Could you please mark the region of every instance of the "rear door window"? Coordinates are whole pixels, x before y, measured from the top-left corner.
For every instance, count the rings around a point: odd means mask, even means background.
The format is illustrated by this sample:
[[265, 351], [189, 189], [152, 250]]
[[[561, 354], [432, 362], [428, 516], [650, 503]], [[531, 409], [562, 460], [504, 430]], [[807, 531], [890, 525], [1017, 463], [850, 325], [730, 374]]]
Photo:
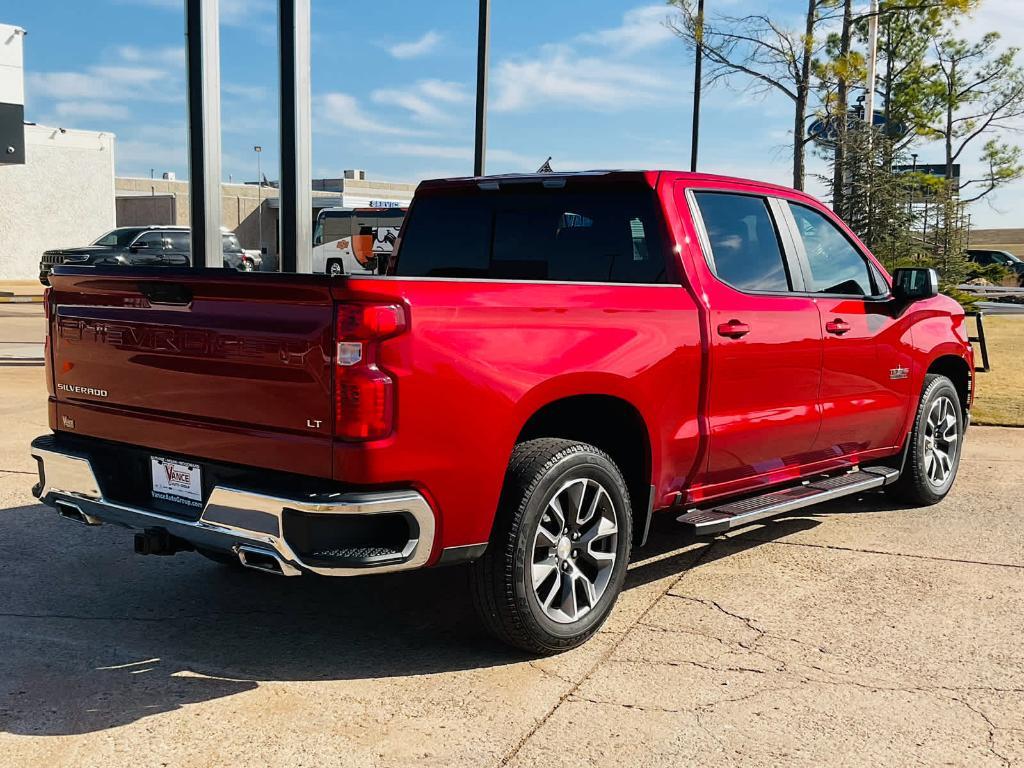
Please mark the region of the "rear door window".
[[158, 232], [146, 232], [133, 242], [133, 246], [147, 248], [151, 250], [159, 251], [163, 250], [168, 246], [168, 242], [164, 233]]
[[788, 203], [806, 254], [807, 265], [810, 273], [807, 287], [810, 292], [846, 295], [871, 296], [878, 293], [871, 276], [867, 261], [838, 227], [821, 213], [803, 205]]
[[777, 230], [765, 198], [753, 195], [713, 192], [694, 192], [706, 235], [710, 252], [709, 263], [718, 278], [737, 289], [748, 292], [783, 292], [791, 290], [791, 286]]
[[653, 192], [648, 189], [624, 190], [576, 190], [514, 187], [500, 190], [457, 190], [426, 195], [415, 202], [403, 235], [393, 273], [402, 276], [471, 277], [507, 280], [638, 283], [661, 283], [666, 281], [666, 260]]
[[187, 253], [190, 251], [190, 233], [184, 231], [168, 233], [168, 238], [171, 245], [171, 249], [178, 252]]

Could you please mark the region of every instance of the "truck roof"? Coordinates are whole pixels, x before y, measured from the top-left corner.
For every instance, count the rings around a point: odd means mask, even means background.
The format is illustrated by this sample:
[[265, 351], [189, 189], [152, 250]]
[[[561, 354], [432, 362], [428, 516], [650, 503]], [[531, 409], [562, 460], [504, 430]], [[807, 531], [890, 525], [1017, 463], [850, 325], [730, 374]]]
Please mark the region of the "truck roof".
[[704, 181], [720, 183], [731, 182], [775, 191], [796, 192], [792, 187], [745, 178], [698, 172], [692, 172], [664, 169], [659, 170], [617, 169], [597, 169], [581, 171], [542, 173], [517, 173], [477, 176], [455, 177], [425, 180], [420, 183], [418, 190], [427, 191], [452, 187], [476, 185], [482, 189], [495, 188], [504, 185], [525, 184], [535, 182], [546, 183], [550, 186], [560, 186], [570, 179], [584, 179], [596, 182], [604, 181], [612, 183], [625, 180], [654, 185], [660, 175], [667, 174], [679, 179], [697, 183]]

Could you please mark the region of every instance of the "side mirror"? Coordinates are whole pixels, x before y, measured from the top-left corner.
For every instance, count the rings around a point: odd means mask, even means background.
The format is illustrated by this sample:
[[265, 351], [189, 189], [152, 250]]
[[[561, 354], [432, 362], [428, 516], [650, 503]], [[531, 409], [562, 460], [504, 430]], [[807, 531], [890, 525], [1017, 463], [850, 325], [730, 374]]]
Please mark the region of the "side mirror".
[[933, 268], [899, 268], [894, 271], [892, 291], [894, 297], [899, 300], [908, 303], [933, 297], [938, 295], [938, 274]]

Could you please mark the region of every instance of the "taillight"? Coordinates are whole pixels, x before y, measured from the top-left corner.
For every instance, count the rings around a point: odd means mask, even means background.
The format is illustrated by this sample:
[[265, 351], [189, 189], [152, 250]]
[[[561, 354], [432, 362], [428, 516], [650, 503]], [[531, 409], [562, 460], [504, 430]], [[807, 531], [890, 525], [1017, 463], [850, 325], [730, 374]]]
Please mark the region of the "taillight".
[[407, 326], [405, 308], [397, 304], [347, 303], [337, 307], [335, 371], [335, 435], [350, 440], [372, 440], [386, 437], [393, 429], [395, 392], [392, 377], [377, 366], [380, 342], [403, 332]]

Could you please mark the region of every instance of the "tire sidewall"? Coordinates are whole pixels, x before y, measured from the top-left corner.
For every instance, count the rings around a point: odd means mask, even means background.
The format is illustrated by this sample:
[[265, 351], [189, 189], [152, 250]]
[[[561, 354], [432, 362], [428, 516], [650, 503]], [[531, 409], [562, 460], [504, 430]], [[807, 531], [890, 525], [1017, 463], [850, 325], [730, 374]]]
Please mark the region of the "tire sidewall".
[[[545, 633], [561, 640], [568, 640], [594, 632], [608, 616], [624, 583], [630, 552], [632, 535], [629, 496], [620, 473], [613, 463], [600, 454], [588, 452], [580, 452], [567, 457], [551, 468], [534, 487], [525, 507], [517, 539], [513, 570], [513, 583], [516, 602], [523, 614], [529, 616], [529, 620]], [[579, 620], [571, 623], [559, 623], [548, 617], [541, 607], [532, 585], [532, 554], [537, 528], [550, 500], [566, 482], [583, 478], [595, 480], [605, 488], [616, 510], [618, 533], [616, 545], [616, 559], [612, 576], [596, 607]]]
[[[915, 425], [914, 446], [915, 473], [920, 479], [921, 490], [936, 503], [947, 495], [957, 477], [964, 436], [963, 422], [964, 418], [958, 394], [952, 383], [944, 377], [936, 379], [932, 386], [928, 388], [922, 400]], [[935, 486], [928, 477], [925, 464], [925, 432], [928, 416], [935, 401], [941, 396], [945, 396], [953, 402], [957, 423], [957, 438], [954, 455], [951, 462], [952, 468], [948, 479], [940, 486]]]

